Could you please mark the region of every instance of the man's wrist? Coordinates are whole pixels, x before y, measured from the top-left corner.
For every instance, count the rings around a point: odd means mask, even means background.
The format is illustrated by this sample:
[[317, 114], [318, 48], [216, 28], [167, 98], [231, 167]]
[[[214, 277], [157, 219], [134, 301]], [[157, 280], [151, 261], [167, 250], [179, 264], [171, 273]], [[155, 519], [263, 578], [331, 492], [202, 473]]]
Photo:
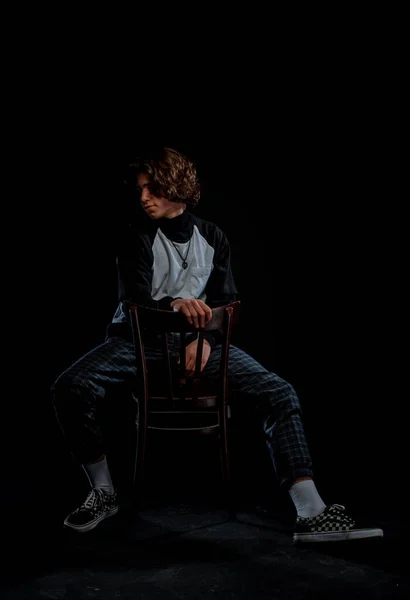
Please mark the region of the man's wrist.
[[170, 306], [173, 308], [175, 304], [176, 301], [180, 299], [182, 299], [182, 297], [179, 297], [175, 298], [171, 301]]

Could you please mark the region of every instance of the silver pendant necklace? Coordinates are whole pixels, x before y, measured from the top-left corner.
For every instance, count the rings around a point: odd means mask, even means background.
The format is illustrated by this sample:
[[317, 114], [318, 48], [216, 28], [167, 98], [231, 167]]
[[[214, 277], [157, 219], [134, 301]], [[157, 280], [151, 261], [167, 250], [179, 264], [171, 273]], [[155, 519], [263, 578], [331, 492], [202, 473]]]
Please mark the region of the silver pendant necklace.
[[185, 270], [187, 268], [188, 264], [186, 261], [189, 251], [191, 240], [191, 238], [190, 237], [187, 253], [184, 259], [182, 255], [181, 255], [178, 249], [172, 241], [173, 240], [170, 240], [174, 246], [179, 255], [183, 262], [182, 261], [182, 266]]

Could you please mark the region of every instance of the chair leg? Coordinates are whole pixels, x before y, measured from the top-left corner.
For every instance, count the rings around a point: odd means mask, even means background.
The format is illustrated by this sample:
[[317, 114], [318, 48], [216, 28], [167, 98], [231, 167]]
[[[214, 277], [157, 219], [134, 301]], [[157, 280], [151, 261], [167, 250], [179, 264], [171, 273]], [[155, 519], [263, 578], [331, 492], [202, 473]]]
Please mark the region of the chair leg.
[[236, 510], [232, 486], [228, 440], [227, 431], [227, 411], [225, 410], [222, 417], [219, 436], [220, 447], [220, 451], [225, 499], [226, 510], [227, 510], [231, 519], [236, 519]]
[[135, 510], [137, 510], [142, 507], [143, 487], [143, 483], [145, 471], [146, 442], [147, 440], [147, 422], [145, 412], [145, 406], [143, 401], [136, 400], [137, 409], [137, 413], [133, 412], [133, 431], [136, 435], [136, 443], [135, 440], [135, 435], [133, 435], [133, 462], [132, 466], [131, 495]]

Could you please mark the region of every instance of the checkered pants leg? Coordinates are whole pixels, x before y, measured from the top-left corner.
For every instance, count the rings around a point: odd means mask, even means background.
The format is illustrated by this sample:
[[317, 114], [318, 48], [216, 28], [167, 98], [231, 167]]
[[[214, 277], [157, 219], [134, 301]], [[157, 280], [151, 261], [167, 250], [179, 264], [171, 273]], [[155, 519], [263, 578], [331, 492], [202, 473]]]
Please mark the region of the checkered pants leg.
[[[92, 462], [104, 453], [104, 442], [97, 412], [98, 407], [110, 392], [122, 385], [130, 385], [136, 374], [135, 355], [132, 343], [119, 337], [112, 337], [83, 356], [59, 376], [51, 389], [57, 419], [75, 459], [83, 463]], [[232, 344], [230, 350], [228, 370], [229, 384], [234, 396], [261, 417], [271, 459], [281, 485], [287, 486], [297, 477], [312, 476], [312, 467], [301, 418], [301, 410], [298, 398], [291, 385], [259, 364], [255, 359]], [[219, 345], [212, 351], [204, 371], [205, 376], [217, 379], [221, 349]], [[147, 362], [157, 360], [162, 356], [159, 348], [145, 346]], [[178, 335], [170, 335], [170, 349], [177, 353]]]
[[[286, 488], [298, 477], [313, 477], [311, 459], [301, 418], [301, 409], [298, 397], [292, 386], [277, 375], [269, 371], [265, 368], [252, 357], [238, 347], [231, 345], [230, 349], [228, 370], [230, 390], [234, 392], [233, 397], [238, 397], [240, 402], [254, 410], [256, 415], [262, 419], [263, 427], [270, 456], [280, 484]], [[219, 346], [212, 351], [203, 374], [212, 377], [217, 376], [220, 358], [221, 347]]]
[[[83, 356], [60, 375], [51, 388], [52, 400], [57, 419], [74, 459], [84, 464], [92, 462], [105, 453], [103, 435], [99, 415], [100, 409], [113, 391], [131, 385], [136, 373], [136, 361], [133, 343], [118, 337], [112, 337]], [[161, 356], [160, 349], [146, 348], [147, 361], [157, 359]]]

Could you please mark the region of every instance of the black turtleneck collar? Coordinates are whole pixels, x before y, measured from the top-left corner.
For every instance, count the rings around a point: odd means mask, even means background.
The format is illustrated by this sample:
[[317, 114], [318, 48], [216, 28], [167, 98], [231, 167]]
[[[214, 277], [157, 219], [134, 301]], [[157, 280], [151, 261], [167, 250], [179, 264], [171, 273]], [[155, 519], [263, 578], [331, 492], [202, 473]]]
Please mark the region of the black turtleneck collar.
[[165, 218], [161, 218], [156, 221], [157, 226], [159, 227], [166, 237], [175, 242], [182, 243], [187, 242], [192, 235], [193, 229], [193, 223], [192, 214], [185, 209], [184, 212], [176, 217], [169, 219]]

